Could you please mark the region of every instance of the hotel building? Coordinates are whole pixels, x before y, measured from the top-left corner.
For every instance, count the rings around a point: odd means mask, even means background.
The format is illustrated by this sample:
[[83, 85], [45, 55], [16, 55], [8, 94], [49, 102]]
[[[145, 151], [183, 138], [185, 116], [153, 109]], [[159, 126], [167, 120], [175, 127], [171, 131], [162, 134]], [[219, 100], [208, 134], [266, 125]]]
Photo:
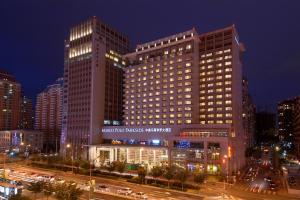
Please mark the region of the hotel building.
[[245, 147], [245, 136], [242, 119], [242, 74], [241, 53], [244, 49], [243, 45], [239, 42], [238, 35], [234, 26], [202, 34], [198, 34], [195, 29], [143, 44], [137, 46], [136, 51], [123, 56], [127, 66], [124, 70], [124, 115], [123, 126], [102, 126], [102, 135], [103, 141], [101, 145], [90, 146], [90, 160], [95, 160], [96, 166], [117, 160], [124, 161], [130, 164], [142, 164], [148, 167], [167, 164], [173, 164], [185, 167], [191, 170], [204, 171], [212, 174], [222, 172], [237, 172], [245, 163], [244, 155]]
[[58, 78], [54, 84], [50, 85], [42, 92], [37, 95], [36, 105], [35, 124], [35, 129], [44, 132], [44, 141], [43, 148], [45, 152], [58, 152], [59, 148], [61, 131], [62, 121], [62, 104], [63, 78]]
[[0, 70], [0, 130], [11, 130], [18, 129], [20, 120], [21, 108], [20, 109], [21, 103], [21, 84], [17, 82], [17, 81], [14, 76], [4, 71]]
[[103, 125], [119, 125], [122, 123], [123, 109], [123, 90], [122, 86], [123, 78], [123, 68], [125, 64], [121, 59], [120, 55], [128, 52], [129, 46], [129, 39], [123, 34], [94, 17], [71, 28], [69, 37], [65, 42], [64, 88], [63, 91], [63, 105], [62, 132], [61, 143], [62, 149], [61, 153], [65, 155], [67, 146], [72, 149], [73, 154], [72, 156], [76, 158], [88, 156], [88, 145], [95, 144], [99, 144], [102, 140], [100, 130]]

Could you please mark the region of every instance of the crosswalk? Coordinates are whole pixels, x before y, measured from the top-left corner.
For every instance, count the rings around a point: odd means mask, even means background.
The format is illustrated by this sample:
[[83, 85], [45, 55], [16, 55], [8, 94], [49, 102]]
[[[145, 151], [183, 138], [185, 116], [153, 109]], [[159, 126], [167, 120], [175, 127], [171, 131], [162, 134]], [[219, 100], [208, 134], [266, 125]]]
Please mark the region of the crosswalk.
[[175, 197], [170, 194], [171, 193], [165, 192], [157, 191], [153, 190], [155, 191], [151, 191], [151, 193], [146, 194], [148, 195], [148, 199], [151, 200], [178, 200], [182, 199], [187, 200], [193, 200], [196, 198], [190, 198], [185, 196], [181, 196], [180, 194]]

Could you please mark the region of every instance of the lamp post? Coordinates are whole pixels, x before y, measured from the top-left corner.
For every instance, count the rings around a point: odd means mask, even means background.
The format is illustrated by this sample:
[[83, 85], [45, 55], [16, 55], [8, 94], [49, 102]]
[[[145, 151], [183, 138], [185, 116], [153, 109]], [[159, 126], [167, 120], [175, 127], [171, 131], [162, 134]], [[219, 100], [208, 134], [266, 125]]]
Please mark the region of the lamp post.
[[225, 155], [224, 154], [223, 159], [222, 161], [225, 167], [226, 173], [226, 177], [224, 179], [224, 190], [226, 190], [226, 182], [225, 181], [227, 180], [228, 176], [228, 159], [227, 161], [228, 157], [229, 156]]
[[73, 150], [70, 144], [68, 144], [66, 145], [67, 149], [71, 149], [71, 163], [72, 169], [72, 173], [74, 173], [73, 168]]

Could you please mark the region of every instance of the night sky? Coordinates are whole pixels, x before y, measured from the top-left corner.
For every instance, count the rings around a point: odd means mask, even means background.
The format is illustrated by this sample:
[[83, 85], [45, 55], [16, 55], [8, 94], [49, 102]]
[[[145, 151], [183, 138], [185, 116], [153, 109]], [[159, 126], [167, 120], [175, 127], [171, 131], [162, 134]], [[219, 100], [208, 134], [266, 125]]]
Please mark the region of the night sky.
[[49, 84], [62, 75], [63, 69], [63, 62], [64, 40], [68, 35], [68, 31], [70, 27], [94, 15], [129, 36], [134, 48], [136, 44], [153, 40], [190, 29], [195, 26], [199, 34], [235, 24], [240, 36], [240, 41], [245, 44], [246, 50], [244, 57], [244, 72], [250, 83], [250, 92], [256, 104], [261, 107], [267, 106], [274, 110], [277, 102], [282, 99], [294, 96], [300, 95], [300, 0], [294, 0], [209, 0], [205, 1], [199, 0], [170, 1], [164, 0], [112, 0], [108, 1], [94, 0], [84, 0], [80, 1], [72, 0], [0, 0], [0, 68], [6, 70], [15, 75], [18, 80], [22, 85], [24, 92], [35, 101], [36, 94], [40, 92]]

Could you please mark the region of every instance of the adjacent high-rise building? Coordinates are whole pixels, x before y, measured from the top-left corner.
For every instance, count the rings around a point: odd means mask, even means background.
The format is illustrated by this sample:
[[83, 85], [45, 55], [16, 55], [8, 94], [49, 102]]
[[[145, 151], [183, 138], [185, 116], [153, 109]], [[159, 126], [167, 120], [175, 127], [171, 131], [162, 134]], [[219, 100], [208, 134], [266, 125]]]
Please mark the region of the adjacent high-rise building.
[[18, 129], [19, 127], [20, 116], [21, 96], [21, 85], [15, 78], [15, 77], [8, 73], [4, 71], [0, 70], [0, 130], [11, 130]]
[[260, 144], [265, 143], [270, 143], [268, 144], [274, 143], [274, 139], [275, 141], [277, 137], [276, 128], [276, 114], [267, 110], [258, 108], [256, 113], [255, 116], [255, 134], [256, 142]]
[[34, 127], [34, 113], [31, 99], [24, 95], [22, 95], [21, 104], [21, 108], [20, 119], [19, 128], [22, 129], [28, 130], [29, 129], [33, 129]]
[[120, 125], [122, 122], [123, 108], [122, 110], [123, 100], [123, 86], [122, 88], [124, 62], [122, 62], [120, 54], [124, 54], [128, 52], [129, 48], [129, 42], [128, 37], [94, 17], [71, 28], [69, 37], [65, 43], [64, 89], [63, 94], [63, 111], [62, 134], [61, 143], [62, 147], [62, 152], [64, 155], [67, 146], [72, 148], [73, 156], [77, 158], [81, 156], [86, 156], [87, 149], [87, 145], [94, 144], [99, 144], [101, 141], [101, 134], [100, 130], [103, 125]]
[[244, 155], [245, 151], [245, 136], [242, 117], [243, 108], [242, 83], [242, 72], [241, 53], [245, 48], [239, 41], [238, 35], [234, 25], [226, 28], [203, 34], [198, 34], [195, 29], [173, 35], [143, 44], [137, 45], [136, 51], [122, 56], [126, 63], [126, 68], [124, 68], [124, 115], [123, 126], [103, 126], [102, 131], [103, 143], [90, 147], [90, 160], [96, 160], [96, 164], [103, 164], [117, 160], [124, 161], [130, 164], [142, 164], [148, 167], [157, 165], [172, 164], [183, 166], [191, 170], [204, 171], [213, 174], [221, 172], [238, 171], [245, 163]]
[[300, 155], [300, 96], [298, 96], [285, 100], [284, 100], [278, 103], [278, 135], [284, 149], [290, 152], [294, 152]]
[[249, 93], [249, 89], [248, 86], [249, 84], [247, 79], [245, 78], [243, 78], [243, 88], [242, 92], [243, 96], [243, 125], [245, 136], [246, 146], [250, 148], [253, 147], [256, 142], [255, 137], [255, 121], [256, 115], [255, 117], [256, 112], [256, 109], [252, 99]]
[[43, 147], [44, 151], [49, 152], [58, 152], [60, 143], [61, 132], [62, 120], [62, 109], [63, 87], [63, 78], [58, 78], [54, 84], [50, 85], [42, 92], [37, 95], [36, 105], [35, 112], [36, 112], [35, 117], [35, 129], [44, 132], [44, 142]]

